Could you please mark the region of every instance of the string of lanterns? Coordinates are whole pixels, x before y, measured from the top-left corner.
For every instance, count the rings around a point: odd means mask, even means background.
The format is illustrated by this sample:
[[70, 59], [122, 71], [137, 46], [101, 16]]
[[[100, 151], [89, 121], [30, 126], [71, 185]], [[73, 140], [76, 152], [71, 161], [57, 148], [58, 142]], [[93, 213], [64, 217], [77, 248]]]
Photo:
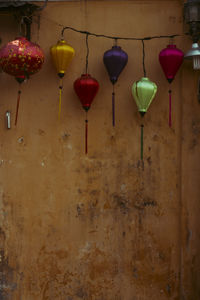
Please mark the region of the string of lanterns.
[[[99, 82], [88, 73], [88, 58], [89, 54], [88, 37], [91, 35], [97, 37], [112, 39], [115, 42], [111, 49], [107, 50], [103, 55], [103, 62], [108, 73], [111, 82], [113, 86], [112, 95], [112, 124], [114, 127], [116, 123], [115, 110], [115, 85], [121, 73], [127, 64], [128, 60], [128, 54], [117, 44], [119, 40], [124, 40], [141, 41], [143, 48], [143, 69], [144, 75], [140, 80], [133, 83], [132, 88], [132, 94], [137, 106], [139, 113], [143, 118], [146, 113], [157, 92], [157, 87], [155, 83], [151, 81], [146, 75], [145, 62], [145, 54], [144, 41], [155, 39], [166, 38], [172, 39], [180, 35], [178, 34], [147, 37], [142, 38], [130, 37], [111, 36], [93, 33], [86, 31], [78, 30], [72, 27], [67, 26], [62, 28], [61, 38], [56, 44], [50, 48], [52, 60], [60, 80], [59, 89], [59, 100], [58, 117], [60, 120], [63, 84], [63, 78], [69, 65], [75, 54], [75, 50], [64, 39], [64, 30], [70, 30], [86, 35], [86, 46], [87, 50], [86, 59], [85, 74], [82, 74], [74, 83], [74, 89], [86, 113], [85, 126], [85, 153], [88, 154], [88, 118], [87, 114], [96, 95], [99, 89]], [[3, 71], [15, 77], [20, 84], [32, 75], [40, 70], [44, 61], [44, 55], [42, 49], [36, 44], [32, 43], [22, 36], [9, 43], [0, 50], [0, 65]], [[175, 45], [172, 43], [160, 52], [159, 57], [160, 64], [169, 83], [171, 83], [182, 63], [184, 55], [182, 51], [177, 49]], [[140, 158], [143, 162], [143, 146], [144, 126], [142, 122], [141, 127], [141, 153]], [[21, 90], [19, 87], [16, 112], [15, 125], [17, 124], [18, 113]], [[171, 90], [169, 90], [169, 125], [171, 128]]]

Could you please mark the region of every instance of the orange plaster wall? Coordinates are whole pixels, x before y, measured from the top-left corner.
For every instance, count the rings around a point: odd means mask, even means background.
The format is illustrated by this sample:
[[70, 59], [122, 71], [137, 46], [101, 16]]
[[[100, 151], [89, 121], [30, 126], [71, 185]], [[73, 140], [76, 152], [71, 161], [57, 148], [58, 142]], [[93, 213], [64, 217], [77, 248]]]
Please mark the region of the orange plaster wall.
[[[76, 56], [65, 74], [61, 121], [57, 120], [58, 104], [58, 79], [50, 58], [49, 48], [59, 40], [61, 29], [60, 24], [102, 34], [140, 37], [156, 35], [183, 34], [182, 11], [182, 1], [78, 1], [49, 3], [47, 7], [41, 14], [40, 22], [32, 25], [32, 41], [39, 43], [44, 50], [46, 58], [43, 69], [23, 85], [18, 125], [14, 127], [14, 118], [18, 85], [13, 78], [4, 73], [0, 73], [0, 227], [0, 295], [2, 300], [147, 300], [151, 299], [198, 300], [200, 295], [199, 278], [200, 263], [198, 254], [200, 249], [198, 224], [200, 204], [199, 176], [200, 172], [199, 156], [200, 118], [200, 109], [196, 94], [199, 74], [193, 71], [190, 62], [184, 62], [172, 85], [173, 124], [171, 130], [168, 126], [168, 84], [158, 63], [158, 53], [169, 43], [167, 39], [145, 41], [147, 76], [158, 85], [157, 95], [144, 119], [144, 171], [140, 162], [140, 129], [141, 119], [131, 95], [131, 85], [142, 76], [142, 43], [137, 41], [121, 41], [120, 45], [129, 54], [129, 60], [116, 85], [116, 128], [111, 127], [111, 98], [112, 88], [102, 61], [103, 53], [112, 46], [112, 41], [100, 38], [89, 37], [89, 72], [99, 81], [100, 89], [89, 112], [89, 155], [84, 155], [84, 112], [73, 90], [73, 83], [85, 70], [85, 36], [71, 31], [65, 31], [65, 39], [76, 49]], [[16, 24], [12, 18], [5, 16], [0, 18], [2, 45], [18, 36]], [[191, 44], [190, 38], [183, 35], [174, 40], [178, 47], [186, 52]], [[11, 110], [12, 128], [7, 130], [5, 124], [5, 112]]]

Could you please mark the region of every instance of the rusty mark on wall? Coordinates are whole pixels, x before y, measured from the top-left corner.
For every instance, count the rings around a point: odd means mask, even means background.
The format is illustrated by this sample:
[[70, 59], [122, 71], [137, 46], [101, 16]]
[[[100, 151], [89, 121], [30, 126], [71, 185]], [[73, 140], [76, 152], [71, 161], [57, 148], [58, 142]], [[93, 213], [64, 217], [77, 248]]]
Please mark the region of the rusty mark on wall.
[[5, 232], [0, 227], [0, 299], [2, 300], [6, 300], [11, 299], [12, 295], [12, 292], [16, 289], [17, 285], [18, 284], [14, 283], [13, 277], [14, 275], [14, 271], [9, 264], [8, 258], [5, 255], [5, 249], [4, 251], [5, 243], [5, 238], [6, 240]]

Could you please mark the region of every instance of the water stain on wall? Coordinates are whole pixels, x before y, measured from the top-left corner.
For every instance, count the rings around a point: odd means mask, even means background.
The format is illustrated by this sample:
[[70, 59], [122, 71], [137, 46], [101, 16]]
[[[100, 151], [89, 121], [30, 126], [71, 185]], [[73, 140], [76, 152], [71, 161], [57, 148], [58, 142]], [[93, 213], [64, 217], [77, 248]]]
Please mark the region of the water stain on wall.
[[7, 300], [12, 299], [12, 295], [13, 291], [17, 288], [17, 284], [15, 283], [14, 282], [14, 274], [15, 272], [9, 264], [9, 261], [7, 257], [6, 256], [4, 248], [5, 246], [5, 239], [6, 237], [4, 232], [0, 227], [0, 299], [3, 300]]

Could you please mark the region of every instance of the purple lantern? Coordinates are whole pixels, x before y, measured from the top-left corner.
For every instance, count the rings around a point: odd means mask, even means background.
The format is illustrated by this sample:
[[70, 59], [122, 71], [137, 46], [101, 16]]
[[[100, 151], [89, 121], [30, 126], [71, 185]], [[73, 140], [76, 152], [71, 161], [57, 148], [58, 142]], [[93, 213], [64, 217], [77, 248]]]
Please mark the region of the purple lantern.
[[115, 127], [115, 98], [114, 85], [117, 81], [120, 74], [126, 65], [128, 60], [128, 56], [126, 52], [121, 49], [121, 47], [117, 46], [113, 46], [112, 49], [109, 50], [104, 53], [103, 60], [108, 73], [110, 78], [111, 83], [113, 84], [112, 103], [113, 127], [114, 125]]
[[[172, 44], [170, 44], [159, 53], [159, 61], [160, 63], [167, 80], [170, 84], [172, 82], [175, 76], [183, 61], [184, 54], [180, 49], [176, 48], [176, 45]], [[169, 127], [171, 127], [171, 93], [172, 93], [171, 89], [169, 89]]]

